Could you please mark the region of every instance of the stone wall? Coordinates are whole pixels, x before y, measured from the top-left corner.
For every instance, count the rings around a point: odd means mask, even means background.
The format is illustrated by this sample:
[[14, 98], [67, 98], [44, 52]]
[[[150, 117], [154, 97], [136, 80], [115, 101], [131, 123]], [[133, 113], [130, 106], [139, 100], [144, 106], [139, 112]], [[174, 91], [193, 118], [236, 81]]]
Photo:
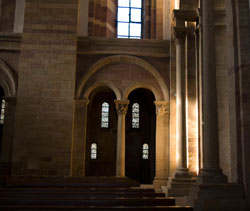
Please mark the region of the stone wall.
[[2, 4], [0, 8], [1, 9], [0, 24], [0, 31], [3, 32], [13, 32], [14, 24], [15, 8], [16, 0], [2, 0]]
[[12, 175], [70, 175], [70, 170], [72, 127], [73, 106], [75, 77], [76, 54], [77, 36], [76, 37], [77, 23], [77, 18], [78, 0], [26, 0], [25, 10], [24, 27], [19, 68], [19, 86], [17, 98], [15, 133], [13, 150]]
[[116, 37], [116, 23], [117, 5], [117, 1], [115, 0], [89, 0], [89, 11], [88, 30], [88, 34], [89, 36], [102, 37]]

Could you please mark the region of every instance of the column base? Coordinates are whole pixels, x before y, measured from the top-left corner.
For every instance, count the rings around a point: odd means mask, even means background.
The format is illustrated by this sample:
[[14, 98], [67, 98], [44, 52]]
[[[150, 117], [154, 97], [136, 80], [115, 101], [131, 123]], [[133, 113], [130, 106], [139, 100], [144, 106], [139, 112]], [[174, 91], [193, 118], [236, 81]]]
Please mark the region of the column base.
[[234, 210], [242, 211], [246, 211], [246, 200], [244, 196], [244, 189], [243, 185], [239, 184], [198, 184], [198, 183], [190, 189], [190, 194], [187, 198], [186, 196], [186, 201], [188, 201], [188, 205], [194, 207], [194, 211], [213, 211], [217, 210], [236, 211]]
[[164, 191], [166, 195], [166, 196], [171, 197], [182, 197], [187, 196], [189, 195], [189, 191], [196, 183], [196, 178], [189, 177], [187, 178], [173, 178], [168, 180], [167, 186]]
[[215, 184], [223, 183], [227, 183], [228, 181], [227, 177], [223, 174], [221, 169], [219, 168], [203, 168], [200, 173], [197, 179], [197, 182], [200, 184], [208, 184], [210, 183]]
[[176, 170], [174, 174], [174, 178], [176, 179], [181, 178], [191, 178], [191, 174], [190, 176], [188, 168], [180, 168], [176, 169]]
[[155, 177], [153, 183], [155, 189], [162, 189], [162, 187], [167, 185], [168, 178], [166, 177]]

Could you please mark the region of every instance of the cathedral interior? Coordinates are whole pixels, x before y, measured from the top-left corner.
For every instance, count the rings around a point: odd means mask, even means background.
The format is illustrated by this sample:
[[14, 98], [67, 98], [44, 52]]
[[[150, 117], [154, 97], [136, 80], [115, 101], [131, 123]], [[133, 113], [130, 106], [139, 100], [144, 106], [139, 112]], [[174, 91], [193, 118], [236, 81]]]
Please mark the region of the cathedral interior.
[[246, 211], [250, 209], [250, 0], [0, 0], [0, 163], [0, 209], [14, 210], [13, 203], [7, 206], [3, 190], [16, 184], [34, 184], [54, 180], [58, 184], [76, 180], [84, 183], [87, 179], [107, 182], [126, 179], [144, 187], [149, 187], [160, 193], [164, 193], [164, 197], [175, 197], [176, 204], [197, 211]]

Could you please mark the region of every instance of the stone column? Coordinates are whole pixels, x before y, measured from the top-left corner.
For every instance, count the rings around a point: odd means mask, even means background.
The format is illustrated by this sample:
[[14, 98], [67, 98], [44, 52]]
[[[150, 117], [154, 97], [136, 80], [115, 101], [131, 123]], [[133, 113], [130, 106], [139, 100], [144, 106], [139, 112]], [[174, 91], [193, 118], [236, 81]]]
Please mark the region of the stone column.
[[175, 174], [175, 178], [184, 177], [190, 177], [189, 172], [187, 166], [187, 151], [186, 116], [186, 88], [185, 65], [185, 42], [187, 31], [186, 27], [175, 27], [174, 32], [176, 48], [176, 140], [177, 152], [176, 150], [177, 156], [177, 166]]
[[169, 175], [169, 168], [168, 164], [169, 158], [169, 102], [163, 101], [155, 101], [156, 109], [156, 171], [154, 181], [154, 185], [155, 189], [159, 189], [163, 186], [167, 184], [167, 179]]
[[119, 177], [125, 177], [125, 128], [125, 119], [128, 107], [129, 101], [127, 100], [115, 100], [116, 107], [118, 116], [117, 133], [117, 147], [116, 166], [116, 176]]
[[70, 175], [73, 176], [84, 176], [85, 174], [85, 164], [86, 146], [86, 142], [87, 122], [87, 108], [89, 101], [90, 100], [84, 99], [75, 99], [74, 104], [74, 112], [73, 131], [73, 135], [71, 155], [71, 171]]
[[204, 120], [203, 143], [203, 167], [201, 173], [199, 177], [199, 181], [203, 183], [211, 183], [226, 182], [227, 178], [222, 174], [222, 170], [219, 166], [219, 153], [218, 130], [217, 91], [216, 86], [216, 74], [215, 51], [214, 28], [214, 17], [213, 13], [214, 7], [213, 0], [204, 0], [202, 3], [202, 15], [203, 37], [203, 102], [203, 108], [204, 106], [203, 115]]

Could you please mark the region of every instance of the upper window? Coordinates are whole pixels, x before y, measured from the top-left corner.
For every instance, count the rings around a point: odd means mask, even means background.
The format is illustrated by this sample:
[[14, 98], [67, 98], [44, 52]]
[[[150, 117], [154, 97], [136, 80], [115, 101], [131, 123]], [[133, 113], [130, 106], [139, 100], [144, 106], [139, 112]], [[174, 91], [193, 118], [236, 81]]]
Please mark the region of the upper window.
[[5, 109], [6, 103], [4, 99], [2, 99], [1, 106], [0, 122], [0, 124], [3, 124], [4, 122], [5, 113]]
[[139, 104], [137, 103], [133, 103], [132, 108], [132, 128], [139, 128]]
[[102, 105], [102, 109], [101, 120], [101, 128], [108, 128], [109, 124], [109, 104], [106, 102], [105, 101]]
[[118, 0], [118, 7], [117, 28], [117, 37], [120, 38], [130, 38], [139, 39], [141, 38], [142, 24], [142, 0]]

